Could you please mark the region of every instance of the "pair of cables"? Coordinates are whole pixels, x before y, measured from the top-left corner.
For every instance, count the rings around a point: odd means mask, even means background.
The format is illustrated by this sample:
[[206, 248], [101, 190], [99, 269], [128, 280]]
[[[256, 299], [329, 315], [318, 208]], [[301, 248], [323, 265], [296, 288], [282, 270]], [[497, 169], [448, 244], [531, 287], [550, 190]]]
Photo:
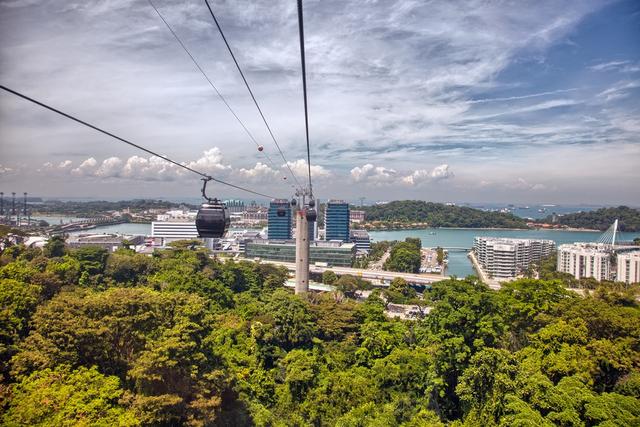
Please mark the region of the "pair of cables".
[[[206, 180], [212, 180], [221, 184], [253, 194], [270, 198], [274, 197], [256, 191], [221, 180], [164, 156], [71, 115], [0, 84], [1, 89], [83, 125], [166, 161], [202, 177]], [[301, 186], [273, 133], [233, 52], [208, 0], [205, 0], [206, 5], [223, 40], [263, 121], [270, 135], [290, 173], [298, 185]], [[262, 147], [255, 138], [211, 80], [180, 38], [154, 4], [152, 0], [147, 0], [151, 6], [209, 84], [260, 151]], [[309, 135], [307, 99], [306, 74], [302, 5], [302, 0], [298, 0], [298, 16], [302, 70], [307, 157], [309, 188], [309, 193], [312, 194]], [[275, 168], [273, 161], [265, 152], [266, 157]]]

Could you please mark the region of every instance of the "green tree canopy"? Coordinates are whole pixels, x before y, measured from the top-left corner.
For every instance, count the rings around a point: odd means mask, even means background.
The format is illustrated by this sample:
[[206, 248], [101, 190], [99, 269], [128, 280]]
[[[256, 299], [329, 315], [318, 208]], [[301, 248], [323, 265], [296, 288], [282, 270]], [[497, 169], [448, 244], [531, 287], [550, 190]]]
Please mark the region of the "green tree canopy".
[[56, 426], [134, 426], [141, 425], [135, 413], [130, 407], [121, 403], [125, 393], [120, 386], [120, 380], [114, 376], [103, 376], [95, 367], [89, 368], [83, 367], [73, 370], [66, 366], [59, 366], [54, 369], [46, 369], [35, 372], [12, 387], [12, 396], [8, 410], [2, 417], [4, 425]]

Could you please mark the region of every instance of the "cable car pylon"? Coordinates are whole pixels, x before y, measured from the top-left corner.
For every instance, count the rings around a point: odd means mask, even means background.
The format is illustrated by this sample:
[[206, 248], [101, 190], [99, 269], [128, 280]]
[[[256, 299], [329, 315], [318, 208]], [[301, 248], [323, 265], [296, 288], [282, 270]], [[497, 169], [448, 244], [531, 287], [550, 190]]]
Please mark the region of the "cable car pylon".
[[309, 233], [309, 224], [306, 215], [306, 209], [302, 208], [295, 212], [296, 222], [296, 233], [295, 237], [296, 243], [296, 273], [295, 294], [301, 294], [309, 292], [309, 254], [310, 250]]
[[[309, 228], [316, 221], [317, 215], [315, 208], [315, 201], [309, 189], [297, 189], [295, 196], [291, 201], [291, 205], [295, 215], [296, 221], [296, 227], [295, 240], [296, 244], [295, 277], [295, 294], [301, 294], [309, 292], [309, 277], [310, 247]], [[307, 203], [307, 196], [309, 199]]]

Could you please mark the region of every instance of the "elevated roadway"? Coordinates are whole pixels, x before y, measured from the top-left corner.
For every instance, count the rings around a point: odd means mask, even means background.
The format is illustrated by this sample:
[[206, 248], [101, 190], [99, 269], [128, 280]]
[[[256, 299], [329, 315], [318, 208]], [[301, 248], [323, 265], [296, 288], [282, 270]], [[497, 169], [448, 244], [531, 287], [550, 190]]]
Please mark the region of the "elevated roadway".
[[[369, 280], [377, 281], [384, 285], [388, 285], [394, 278], [399, 277], [405, 279], [408, 283], [418, 285], [428, 285], [440, 281], [449, 279], [449, 276], [434, 274], [418, 274], [372, 270], [344, 267], [327, 267], [310, 264], [310, 272], [321, 274], [325, 271], [330, 270], [339, 275], [351, 275], [359, 277]], [[290, 271], [295, 271], [295, 263], [291, 263], [278, 261], [260, 260], [261, 263], [266, 263], [284, 266]]]

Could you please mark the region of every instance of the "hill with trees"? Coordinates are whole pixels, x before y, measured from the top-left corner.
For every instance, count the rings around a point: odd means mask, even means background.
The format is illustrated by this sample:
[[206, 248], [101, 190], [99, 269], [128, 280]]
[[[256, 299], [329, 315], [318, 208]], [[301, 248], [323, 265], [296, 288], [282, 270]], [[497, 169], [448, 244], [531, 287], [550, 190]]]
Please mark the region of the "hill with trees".
[[[620, 207], [603, 208], [593, 211], [568, 214], [557, 216], [556, 223], [573, 228], [580, 228], [600, 230], [604, 231], [610, 227], [617, 218], [620, 221], [618, 227], [619, 231], [636, 232], [640, 232], [640, 209], [636, 209], [625, 206], [618, 206]], [[542, 223], [552, 223], [554, 218], [552, 216], [548, 216], [538, 221]]]
[[468, 207], [453, 206], [437, 203], [413, 200], [395, 201], [383, 204], [358, 208], [366, 211], [366, 219], [368, 223], [379, 221], [387, 223], [424, 223], [431, 227], [493, 228], [528, 228], [525, 220], [512, 214], [484, 211]]
[[[205, 250], [186, 243], [148, 257], [124, 249], [111, 254], [100, 248], [68, 249], [53, 239], [44, 250], [12, 246], [0, 252], [0, 424], [10, 426], [112, 425], [125, 426], [530, 426], [632, 426], [640, 424], [640, 310], [636, 286], [617, 287], [603, 286], [585, 297], [566, 290], [561, 280], [522, 279], [504, 285], [500, 291], [492, 291], [475, 277], [440, 281], [424, 293], [423, 304], [430, 306], [430, 313], [412, 320], [390, 319], [384, 313], [387, 302], [376, 289], [363, 303], [348, 297], [359, 279], [326, 277], [345, 291], [297, 296], [283, 286], [289, 272], [273, 265], [212, 259]], [[402, 279], [393, 281], [387, 294], [394, 300], [415, 299], [416, 293]]]
[[160, 200], [146, 199], [133, 199], [135, 200], [112, 201], [69, 201], [47, 200], [39, 204], [30, 206], [31, 209], [39, 214], [67, 215], [83, 217], [102, 216], [107, 212], [112, 211], [121, 211], [127, 209], [134, 211], [142, 211], [152, 209], [162, 209], [167, 210], [181, 207], [194, 208], [198, 207], [195, 205]]

